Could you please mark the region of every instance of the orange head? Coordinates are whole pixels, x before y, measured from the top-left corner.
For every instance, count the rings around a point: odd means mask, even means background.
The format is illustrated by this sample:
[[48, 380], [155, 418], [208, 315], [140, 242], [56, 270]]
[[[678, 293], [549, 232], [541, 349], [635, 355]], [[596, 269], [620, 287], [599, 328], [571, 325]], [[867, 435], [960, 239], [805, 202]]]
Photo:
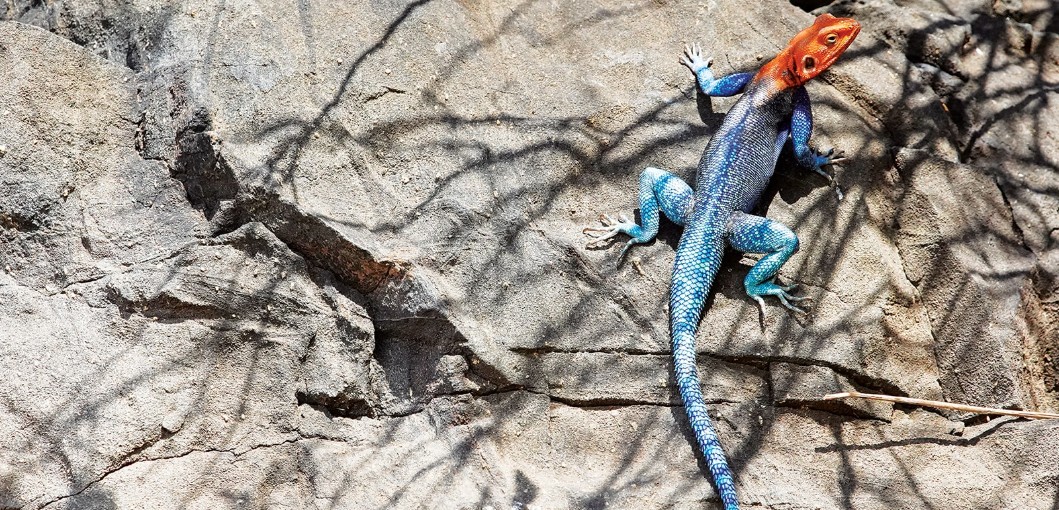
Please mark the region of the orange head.
[[816, 18], [814, 23], [796, 35], [782, 52], [760, 69], [755, 77], [755, 81], [768, 77], [774, 80], [781, 89], [801, 85], [818, 75], [832, 65], [857, 36], [861, 28], [858, 22], [850, 18], [838, 18], [830, 14], [825, 13]]

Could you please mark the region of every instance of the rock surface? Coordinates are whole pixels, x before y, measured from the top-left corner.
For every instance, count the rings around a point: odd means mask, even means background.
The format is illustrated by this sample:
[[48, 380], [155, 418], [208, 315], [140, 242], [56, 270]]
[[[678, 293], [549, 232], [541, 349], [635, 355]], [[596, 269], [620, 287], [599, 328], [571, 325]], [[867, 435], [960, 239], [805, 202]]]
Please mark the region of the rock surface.
[[[755, 68], [813, 18], [788, 2], [403, 2], [262, 4], [251, 2], [67, 2], [8, 1], [0, 28], [0, 323], [0, 508], [717, 508], [669, 371], [666, 295], [678, 228], [664, 224], [659, 241], [636, 249], [615, 269], [616, 249], [586, 250], [580, 230], [600, 213], [630, 212], [637, 174], [651, 164], [691, 179], [698, 157], [733, 100], [701, 98], [676, 58], [684, 42], [703, 41], [721, 73]], [[983, 418], [871, 403], [822, 401], [822, 394], [850, 389], [992, 406], [1059, 412], [1059, 126], [1059, 19], [1047, 0], [852, 0], [801, 6], [858, 18], [865, 30], [838, 64], [812, 85], [817, 146], [842, 148], [853, 157], [836, 172], [846, 199], [784, 156], [762, 210], [796, 230], [803, 247], [779, 275], [814, 299], [810, 316], [790, 315], [772, 303], [763, 322], [741, 287], [750, 259], [727, 258], [698, 334], [704, 389], [747, 508], [1054, 508], [1059, 499], [1059, 422]]]

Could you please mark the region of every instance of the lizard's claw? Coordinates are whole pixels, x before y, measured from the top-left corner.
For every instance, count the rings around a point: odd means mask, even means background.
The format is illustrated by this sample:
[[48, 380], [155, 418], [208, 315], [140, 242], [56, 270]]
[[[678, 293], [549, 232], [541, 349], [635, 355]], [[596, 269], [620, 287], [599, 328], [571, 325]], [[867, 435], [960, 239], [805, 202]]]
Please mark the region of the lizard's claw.
[[631, 237], [625, 244], [618, 257], [616, 264], [620, 264], [630, 247], [636, 244], [648, 242], [652, 239], [654, 235], [648, 235], [641, 227], [624, 215], [619, 215], [617, 222], [610, 215], [602, 214], [598, 218], [603, 227], [584, 227], [582, 233], [594, 239], [586, 244], [586, 248], [593, 249], [606, 247], [611, 239], [620, 234], [625, 234]]
[[812, 162], [811, 169], [815, 172], [827, 179], [829, 184], [834, 187], [839, 200], [842, 200], [843, 196], [841, 189], [837, 184], [833, 176], [825, 171], [822, 167], [825, 165], [832, 165], [849, 160], [845, 156], [845, 152], [841, 150], [836, 152], [833, 147], [824, 152], [813, 150]]
[[823, 165], [829, 165], [844, 162], [848, 160], [845, 156], [845, 150], [840, 150], [836, 152], [834, 148], [830, 148], [825, 152], [815, 151], [814, 160], [814, 164], [817, 168]]
[[629, 228], [636, 225], [623, 215], [619, 215], [618, 221], [606, 214], [600, 214], [599, 220], [603, 227], [585, 227], [582, 231], [582, 233], [594, 239], [586, 244], [586, 248], [599, 248], [604, 247], [613, 238], [619, 234], [628, 233]]
[[778, 298], [783, 306], [797, 313], [806, 314], [805, 310], [793, 304], [791, 304], [813, 299], [811, 297], [805, 296], [795, 296], [790, 293], [797, 285], [785, 286], [781, 286], [771, 282], [768, 282], [757, 285], [752, 289], [748, 289], [748, 293], [759, 305], [762, 320], [764, 320], [766, 314], [763, 296], [774, 296]]
[[712, 58], [703, 57], [701, 53], [701, 49], [697, 43], [692, 43], [691, 46], [686, 45], [684, 49], [684, 55], [680, 60], [681, 63], [690, 69], [696, 76], [700, 70], [704, 68], [709, 68], [713, 62]]

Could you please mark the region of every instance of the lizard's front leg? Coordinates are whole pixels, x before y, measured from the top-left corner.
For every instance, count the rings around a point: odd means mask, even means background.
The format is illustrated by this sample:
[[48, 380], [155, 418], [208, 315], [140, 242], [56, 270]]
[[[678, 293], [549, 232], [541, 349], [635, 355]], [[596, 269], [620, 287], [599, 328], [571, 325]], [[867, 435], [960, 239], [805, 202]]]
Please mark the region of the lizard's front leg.
[[806, 168], [810, 169], [826, 178], [830, 184], [836, 186], [836, 191], [841, 199], [841, 192], [835, 183], [832, 176], [823, 170], [822, 166], [838, 163], [846, 160], [841, 151], [837, 153], [833, 148], [825, 152], [819, 152], [811, 148], [809, 144], [813, 125], [811, 110], [811, 103], [807, 92], [804, 86], [798, 86], [793, 93], [793, 111], [790, 124], [791, 138], [795, 155], [799, 163]]
[[692, 208], [693, 198], [693, 191], [684, 181], [669, 173], [658, 168], [648, 167], [641, 173], [639, 181], [639, 205], [643, 225], [639, 225], [622, 215], [617, 222], [608, 215], [601, 215], [600, 220], [604, 227], [585, 227], [582, 232], [595, 239], [586, 246], [590, 248], [600, 247], [619, 234], [625, 234], [633, 237], [625, 245], [616, 262], [620, 263], [627, 251], [632, 245], [651, 241], [656, 237], [659, 225], [659, 212], [664, 213], [670, 220], [679, 225], [684, 225]]
[[685, 47], [684, 55], [680, 62], [690, 69], [695, 76], [699, 89], [706, 95], [716, 97], [728, 97], [742, 92], [753, 77], [753, 73], [738, 73], [719, 78], [715, 78], [710, 68], [713, 59], [702, 57], [701, 48], [694, 43], [689, 47]]
[[778, 285], [773, 281], [778, 270], [799, 248], [798, 238], [789, 228], [774, 220], [737, 211], [733, 213], [728, 223], [729, 243], [734, 249], [746, 253], [762, 253], [766, 254], [751, 269], [745, 278], [744, 283], [747, 294], [758, 302], [763, 316], [765, 312], [763, 296], [776, 296], [786, 308], [802, 313], [806, 312], [791, 303], [805, 300], [810, 298], [794, 296], [788, 293], [793, 287], [785, 287]]

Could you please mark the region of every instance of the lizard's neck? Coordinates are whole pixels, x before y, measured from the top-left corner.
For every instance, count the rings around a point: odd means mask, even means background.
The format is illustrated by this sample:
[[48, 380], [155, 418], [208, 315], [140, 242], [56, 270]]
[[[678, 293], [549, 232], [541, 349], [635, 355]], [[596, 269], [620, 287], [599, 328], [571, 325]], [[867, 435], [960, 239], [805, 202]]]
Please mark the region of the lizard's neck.
[[768, 104], [786, 97], [800, 84], [792, 82], [786, 75], [785, 62], [781, 59], [782, 55], [764, 65], [753, 79], [745, 94], [753, 103], [756, 108], [765, 108]]
[[754, 83], [760, 83], [767, 86], [770, 91], [774, 90], [777, 93], [787, 89], [793, 88], [802, 84], [798, 77], [794, 64], [797, 60], [793, 54], [793, 49], [788, 47], [767, 63], [760, 69], [753, 79]]

